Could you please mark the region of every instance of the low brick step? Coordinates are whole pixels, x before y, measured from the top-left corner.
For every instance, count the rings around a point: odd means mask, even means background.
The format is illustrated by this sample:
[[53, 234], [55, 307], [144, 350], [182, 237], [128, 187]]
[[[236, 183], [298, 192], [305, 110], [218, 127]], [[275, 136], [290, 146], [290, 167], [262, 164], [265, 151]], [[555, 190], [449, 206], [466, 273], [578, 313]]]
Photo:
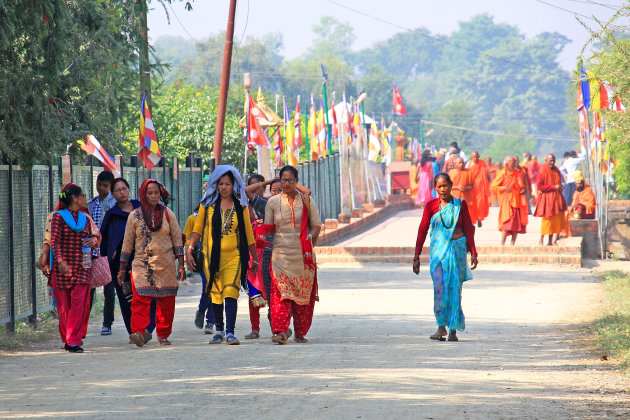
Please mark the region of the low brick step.
[[[526, 256], [577, 255], [581, 255], [581, 246], [575, 245], [569, 246], [557, 246], [553, 247], [545, 246], [507, 246], [503, 247], [499, 246], [485, 246], [477, 247], [478, 254], [481, 256], [488, 255], [507, 255]], [[331, 255], [352, 255], [356, 256], [367, 255], [396, 256], [397, 255], [413, 255], [415, 252], [415, 247], [349, 247], [323, 246], [315, 248], [315, 252], [318, 256]], [[429, 248], [425, 246], [422, 253], [429, 254]]]
[[[507, 247], [478, 247], [480, 264], [544, 264], [581, 266], [582, 261], [581, 246], [577, 246], [577, 242], [573, 241], [569, 246], [543, 247], [535, 246]], [[365, 263], [390, 263], [395, 264], [411, 262], [415, 251], [415, 247], [336, 247], [316, 247], [317, 261], [321, 263], [333, 262], [342, 263], [360, 262]], [[425, 246], [421, 257], [421, 263], [428, 264], [429, 249]]]
[[[578, 254], [563, 254], [529, 255], [501, 254], [487, 255], [479, 254], [479, 264], [506, 264], [533, 265], [537, 264], [546, 265], [566, 265], [580, 267], [582, 263], [582, 257]], [[389, 255], [369, 255], [365, 254], [361, 255], [351, 254], [325, 254], [317, 256], [317, 263], [365, 263], [408, 264], [412, 262], [413, 254]], [[429, 256], [422, 254], [420, 263], [425, 264], [429, 264]]]

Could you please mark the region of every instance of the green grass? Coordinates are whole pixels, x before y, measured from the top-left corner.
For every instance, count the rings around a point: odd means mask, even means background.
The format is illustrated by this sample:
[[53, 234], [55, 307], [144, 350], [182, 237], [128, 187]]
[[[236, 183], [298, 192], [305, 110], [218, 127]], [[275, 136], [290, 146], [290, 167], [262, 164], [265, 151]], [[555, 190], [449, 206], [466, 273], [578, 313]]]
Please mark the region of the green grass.
[[604, 312], [601, 318], [595, 321], [592, 326], [593, 330], [595, 334], [597, 343], [604, 355], [612, 356], [619, 360], [621, 369], [625, 371], [630, 371], [630, 275], [621, 271], [610, 271], [605, 273], [601, 276], [604, 280], [605, 294]]
[[[0, 326], [0, 352], [5, 351], [12, 351], [24, 348], [34, 343], [47, 341], [58, 336], [58, 319], [55, 311], [38, 314], [38, 323], [36, 328], [25, 319], [16, 320], [14, 332], [9, 331], [4, 324]], [[91, 313], [91, 319], [102, 319], [104, 300], [101, 289], [96, 294]]]

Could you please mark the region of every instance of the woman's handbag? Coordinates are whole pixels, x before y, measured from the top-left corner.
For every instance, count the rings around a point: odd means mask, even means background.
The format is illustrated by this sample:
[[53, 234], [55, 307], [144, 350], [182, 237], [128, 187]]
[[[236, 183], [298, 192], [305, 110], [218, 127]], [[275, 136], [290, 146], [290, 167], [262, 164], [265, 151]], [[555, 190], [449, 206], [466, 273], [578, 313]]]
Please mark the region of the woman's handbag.
[[204, 220], [201, 238], [193, 249], [192, 254], [195, 264], [195, 268], [194, 272], [199, 273], [203, 271], [204, 263], [203, 243], [203, 239], [205, 231], [207, 208], [205, 213], [204, 211]]
[[92, 260], [92, 267], [90, 270], [90, 284], [91, 288], [95, 288], [109, 284], [112, 280], [108, 259], [106, 256], [101, 256], [100, 251], [99, 250], [97, 258]]

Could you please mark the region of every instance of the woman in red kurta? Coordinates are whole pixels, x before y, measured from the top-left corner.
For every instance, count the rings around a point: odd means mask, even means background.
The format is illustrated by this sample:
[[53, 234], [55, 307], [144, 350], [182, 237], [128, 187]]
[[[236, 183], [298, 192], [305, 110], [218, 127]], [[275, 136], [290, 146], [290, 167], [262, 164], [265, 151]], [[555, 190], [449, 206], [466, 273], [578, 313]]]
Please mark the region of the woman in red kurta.
[[88, 303], [90, 288], [90, 270], [82, 265], [83, 254], [82, 250], [83, 246], [94, 248], [98, 247], [99, 234], [92, 230], [93, 223], [90, 216], [80, 210], [87, 208], [86, 198], [80, 187], [74, 184], [67, 184], [60, 194], [60, 206], [64, 209], [58, 211], [53, 215], [51, 225], [51, 247], [54, 262], [51, 272], [51, 281], [58, 307], [59, 321], [59, 331], [66, 350], [72, 353], [83, 353], [81, 345], [84, 332], [84, 325], [86, 313], [89, 309]]

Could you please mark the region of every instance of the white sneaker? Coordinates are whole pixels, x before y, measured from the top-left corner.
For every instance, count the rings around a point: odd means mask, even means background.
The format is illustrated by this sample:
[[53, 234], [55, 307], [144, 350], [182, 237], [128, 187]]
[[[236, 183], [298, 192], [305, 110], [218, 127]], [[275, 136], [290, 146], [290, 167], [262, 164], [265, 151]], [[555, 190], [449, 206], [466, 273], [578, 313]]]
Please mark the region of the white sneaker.
[[205, 326], [204, 331], [205, 334], [213, 334], [213, 324], [211, 324], [207, 323]]

